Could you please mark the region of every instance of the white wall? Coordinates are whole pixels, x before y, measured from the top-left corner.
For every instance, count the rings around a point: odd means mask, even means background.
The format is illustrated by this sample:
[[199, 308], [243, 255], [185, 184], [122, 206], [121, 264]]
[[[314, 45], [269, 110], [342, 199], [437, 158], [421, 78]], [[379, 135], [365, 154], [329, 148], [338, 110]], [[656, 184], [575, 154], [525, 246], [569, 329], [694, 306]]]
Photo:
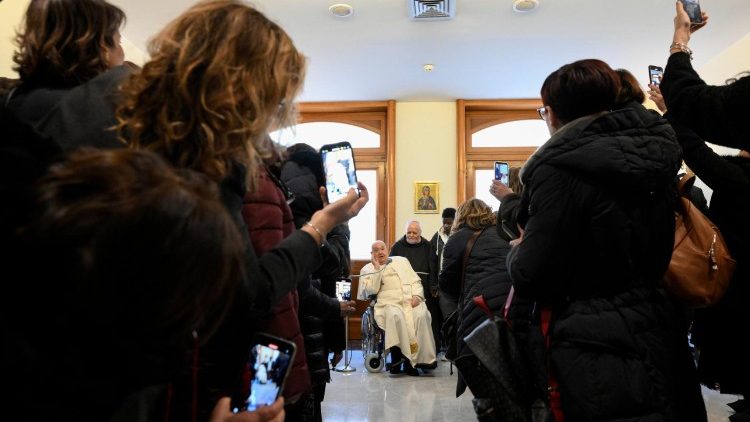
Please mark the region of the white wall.
[[[423, 230], [423, 236], [429, 240], [442, 223], [441, 214], [443, 208], [456, 206], [457, 187], [456, 124], [456, 102], [397, 102], [396, 107], [396, 240], [405, 235], [405, 226], [408, 221], [417, 220], [421, 222]], [[414, 181], [436, 181], [440, 183], [439, 209], [437, 214], [414, 214]]]

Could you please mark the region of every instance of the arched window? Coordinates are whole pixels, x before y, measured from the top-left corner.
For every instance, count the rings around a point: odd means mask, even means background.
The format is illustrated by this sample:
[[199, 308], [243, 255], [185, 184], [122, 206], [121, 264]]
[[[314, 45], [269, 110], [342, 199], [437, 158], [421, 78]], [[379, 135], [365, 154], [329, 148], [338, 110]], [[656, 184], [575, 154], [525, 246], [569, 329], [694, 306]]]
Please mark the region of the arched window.
[[355, 163], [357, 167], [357, 177], [368, 189], [370, 202], [361, 212], [358, 216], [350, 220], [349, 227], [351, 232], [350, 245], [351, 259], [369, 261], [371, 257], [370, 252], [372, 243], [376, 240], [384, 238], [384, 232], [378, 230], [378, 220], [379, 188], [383, 183], [385, 176], [377, 173], [382, 172], [382, 166], [377, 165], [373, 166], [371, 162], [362, 158], [357, 152], [367, 148], [380, 148], [381, 135], [373, 130], [347, 123], [331, 122], [316, 122], [300, 123], [295, 127], [275, 132], [270, 135], [276, 142], [287, 147], [297, 143], [305, 143], [319, 150], [323, 145], [345, 141], [351, 144], [355, 152]]
[[507, 100], [485, 101], [459, 100], [458, 179], [458, 204], [472, 197], [476, 197], [483, 200], [496, 211], [500, 202], [489, 193], [489, 188], [494, 177], [494, 161], [508, 162], [510, 166], [522, 166], [532, 153], [550, 137], [546, 124], [539, 116], [535, 108], [541, 107], [541, 100]]

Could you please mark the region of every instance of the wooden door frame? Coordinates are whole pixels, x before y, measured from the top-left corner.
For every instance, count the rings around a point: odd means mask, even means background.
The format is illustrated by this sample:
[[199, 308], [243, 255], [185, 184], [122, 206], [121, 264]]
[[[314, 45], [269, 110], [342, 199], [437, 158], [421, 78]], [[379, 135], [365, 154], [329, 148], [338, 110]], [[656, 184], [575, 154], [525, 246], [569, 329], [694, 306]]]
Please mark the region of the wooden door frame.
[[[478, 131], [491, 126], [512, 121], [539, 118], [536, 109], [543, 105], [540, 99], [482, 100], [466, 100], [458, 99], [457, 107], [457, 204], [461, 204], [470, 197], [469, 192], [474, 190], [474, 169], [487, 168], [484, 163], [500, 160], [519, 163], [524, 162], [538, 148], [534, 147], [497, 147], [493, 148], [483, 147], [472, 147], [470, 143], [472, 135]], [[472, 170], [469, 172], [469, 163], [472, 163]]]

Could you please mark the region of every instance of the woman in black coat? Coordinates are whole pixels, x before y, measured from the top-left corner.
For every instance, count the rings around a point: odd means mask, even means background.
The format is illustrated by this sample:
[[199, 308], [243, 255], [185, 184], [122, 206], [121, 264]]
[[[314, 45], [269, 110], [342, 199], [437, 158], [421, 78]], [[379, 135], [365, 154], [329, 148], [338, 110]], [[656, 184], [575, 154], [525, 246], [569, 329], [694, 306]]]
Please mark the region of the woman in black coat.
[[[456, 343], [456, 356], [451, 357], [460, 371], [457, 388], [457, 396], [463, 394], [467, 385], [475, 397], [473, 401], [480, 421], [524, 420], [526, 409], [508, 407], [496, 400], [502, 393], [502, 387], [489, 375], [487, 370], [462, 339], [469, 334], [487, 318], [484, 312], [471, 301], [475, 296], [482, 295], [490, 309], [498, 316], [502, 315], [504, 305], [511, 286], [505, 263], [510, 247], [507, 241], [500, 237], [495, 228], [495, 216], [490, 207], [478, 198], [472, 198], [458, 207], [452, 231], [444, 249], [442, 270], [439, 277], [440, 291], [448, 297], [458, 297], [458, 325]], [[511, 316], [520, 315], [529, 309], [514, 301]], [[475, 233], [479, 233], [470, 251], [464, 271], [464, 256], [470, 240]], [[493, 407], [495, 411], [487, 411]]]
[[544, 108], [539, 110], [553, 135], [527, 162], [521, 174], [524, 189], [519, 220], [526, 226], [521, 241], [510, 253], [507, 266], [518, 295], [535, 299], [539, 306], [551, 310], [550, 347], [548, 351], [552, 374], [557, 378], [562, 409], [568, 421], [706, 421], [706, 413], [687, 342], [687, 333], [681, 307], [668, 298], [659, 285], [670, 259], [674, 238], [674, 178], [681, 160], [674, 133], [666, 121], [637, 104], [610, 112], [620, 88], [619, 76], [605, 63], [598, 60], [583, 60], [563, 66], [547, 77], [541, 91]]

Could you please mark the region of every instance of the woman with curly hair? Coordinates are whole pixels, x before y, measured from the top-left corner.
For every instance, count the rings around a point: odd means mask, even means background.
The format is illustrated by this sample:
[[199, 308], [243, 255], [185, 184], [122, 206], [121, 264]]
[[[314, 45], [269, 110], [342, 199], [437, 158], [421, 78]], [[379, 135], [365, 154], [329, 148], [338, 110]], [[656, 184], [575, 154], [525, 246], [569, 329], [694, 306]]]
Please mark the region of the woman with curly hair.
[[[293, 101], [302, 88], [306, 61], [285, 32], [261, 13], [237, 0], [212, 0], [196, 4], [170, 23], [152, 40], [149, 49], [152, 59], [123, 86], [123, 102], [117, 112], [119, 133], [131, 148], [150, 150], [164, 157], [175, 166], [199, 171], [222, 185], [225, 204], [248, 237], [248, 295], [240, 296], [244, 300], [234, 305], [234, 317], [208, 348], [200, 353], [202, 361], [220, 365], [217, 373], [198, 377], [206, 382], [198, 387], [207, 403], [198, 403], [204, 411], [223, 392], [236, 392], [251, 340], [256, 324], [264, 331], [295, 341], [298, 351], [283, 393], [288, 402], [293, 402], [311, 388], [305, 360], [305, 349], [298, 322], [297, 283], [309, 282], [309, 276], [322, 263], [320, 247], [330, 229], [355, 215], [367, 201], [367, 190], [361, 185], [361, 198], [352, 190], [347, 197], [314, 213], [306, 224], [296, 232], [286, 192], [273, 168], [281, 156], [268, 131], [295, 124], [296, 113]], [[270, 312], [268, 319], [248, 314], [251, 308]]]
[[124, 53], [120, 43], [120, 30], [126, 19], [124, 12], [117, 7], [103, 0], [32, 0], [26, 12], [23, 28], [16, 36], [17, 49], [14, 53], [13, 60], [21, 82], [4, 101], [26, 123], [37, 124], [69, 90], [91, 80], [112, 68], [123, 64]]
[[[490, 207], [480, 199], [473, 198], [458, 206], [450, 236], [444, 248], [443, 265], [439, 278], [441, 296], [457, 298], [458, 324], [455, 356], [446, 356], [456, 364], [460, 374], [458, 379], [457, 394], [462, 394], [468, 386], [475, 397], [473, 401], [478, 420], [483, 421], [524, 420], [527, 410], [505, 405], [497, 401], [501, 394], [502, 388], [462, 339], [487, 318], [482, 310], [474, 304], [472, 299], [476, 296], [482, 295], [490, 309], [497, 315], [502, 315], [502, 310], [511, 286], [511, 281], [506, 268], [506, 258], [510, 249], [508, 242], [501, 237], [495, 228], [496, 216]], [[513, 315], [523, 308], [514, 303]], [[465, 259], [467, 248], [471, 248]]]

